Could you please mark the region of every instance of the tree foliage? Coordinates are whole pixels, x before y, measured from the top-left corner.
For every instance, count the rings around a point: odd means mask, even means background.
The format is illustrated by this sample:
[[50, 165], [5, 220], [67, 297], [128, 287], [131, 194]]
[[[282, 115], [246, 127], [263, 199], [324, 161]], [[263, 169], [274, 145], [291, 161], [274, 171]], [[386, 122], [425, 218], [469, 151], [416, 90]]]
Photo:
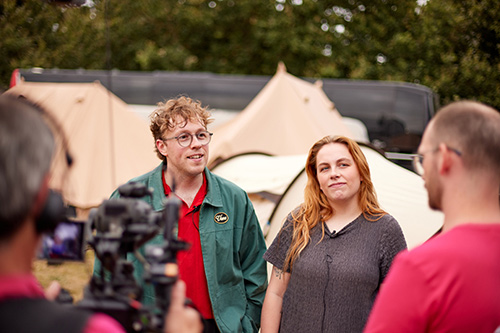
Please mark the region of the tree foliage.
[[3, 88], [7, 88], [12, 70], [31, 67], [140, 70], [205, 71], [220, 73], [273, 75], [279, 61], [284, 61], [289, 71], [297, 76], [405, 81], [427, 85], [439, 94], [443, 103], [458, 99], [475, 99], [500, 108], [500, 2], [493, 0], [430, 0], [421, 6], [414, 0], [198, 0], [95, 0], [92, 7], [69, 8], [51, 5], [41, 0], [3, 0], [0, 6], [0, 81]]

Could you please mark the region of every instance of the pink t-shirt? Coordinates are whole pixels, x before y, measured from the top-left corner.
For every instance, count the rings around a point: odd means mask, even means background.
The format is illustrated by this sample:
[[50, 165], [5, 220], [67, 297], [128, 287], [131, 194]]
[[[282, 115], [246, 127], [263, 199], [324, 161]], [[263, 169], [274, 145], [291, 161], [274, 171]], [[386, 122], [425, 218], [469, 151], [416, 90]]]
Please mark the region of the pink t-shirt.
[[[25, 275], [9, 276], [0, 276], [0, 301], [13, 298], [44, 298], [44, 292], [40, 285], [34, 276], [30, 274]], [[121, 325], [114, 319], [104, 314], [95, 314], [91, 316], [84, 329], [84, 333], [123, 333], [125, 332]]]
[[497, 224], [469, 224], [456, 227], [444, 234], [437, 236], [411, 251], [399, 254], [394, 261], [388, 275], [376, 300], [364, 332], [493, 332], [500, 327], [500, 223]]

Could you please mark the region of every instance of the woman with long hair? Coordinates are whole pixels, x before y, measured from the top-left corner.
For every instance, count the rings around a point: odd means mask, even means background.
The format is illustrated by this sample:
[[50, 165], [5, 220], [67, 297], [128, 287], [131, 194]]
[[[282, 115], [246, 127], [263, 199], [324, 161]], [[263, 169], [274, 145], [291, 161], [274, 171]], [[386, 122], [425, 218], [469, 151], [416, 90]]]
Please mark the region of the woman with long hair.
[[289, 214], [282, 228], [264, 256], [273, 268], [262, 311], [261, 332], [362, 332], [376, 296], [395, 255], [407, 246], [398, 222], [379, 206], [366, 158], [356, 142], [346, 137], [338, 136], [327, 136], [315, 143], [309, 152], [306, 164], [307, 184], [304, 193], [304, 202]]

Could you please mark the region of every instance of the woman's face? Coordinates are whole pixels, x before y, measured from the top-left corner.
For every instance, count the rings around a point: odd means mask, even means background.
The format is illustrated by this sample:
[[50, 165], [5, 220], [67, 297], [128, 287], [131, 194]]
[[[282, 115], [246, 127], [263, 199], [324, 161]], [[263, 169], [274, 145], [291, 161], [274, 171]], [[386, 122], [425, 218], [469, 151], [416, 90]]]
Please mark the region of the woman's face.
[[346, 145], [341, 143], [332, 143], [324, 145], [318, 152], [316, 164], [317, 178], [321, 189], [332, 206], [349, 203], [353, 200], [358, 201], [358, 195], [361, 180], [358, 168]]

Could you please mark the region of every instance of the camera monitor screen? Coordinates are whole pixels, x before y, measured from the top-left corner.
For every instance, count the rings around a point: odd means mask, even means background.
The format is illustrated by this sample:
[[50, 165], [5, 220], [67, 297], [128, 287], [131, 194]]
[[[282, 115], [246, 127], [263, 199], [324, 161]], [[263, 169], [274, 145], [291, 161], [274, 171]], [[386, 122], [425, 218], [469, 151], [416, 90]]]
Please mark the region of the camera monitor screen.
[[42, 237], [42, 243], [38, 255], [38, 259], [46, 259], [49, 261], [84, 261], [85, 231], [85, 222], [77, 221], [66, 221], [58, 224], [54, 232], [46, 234]]

